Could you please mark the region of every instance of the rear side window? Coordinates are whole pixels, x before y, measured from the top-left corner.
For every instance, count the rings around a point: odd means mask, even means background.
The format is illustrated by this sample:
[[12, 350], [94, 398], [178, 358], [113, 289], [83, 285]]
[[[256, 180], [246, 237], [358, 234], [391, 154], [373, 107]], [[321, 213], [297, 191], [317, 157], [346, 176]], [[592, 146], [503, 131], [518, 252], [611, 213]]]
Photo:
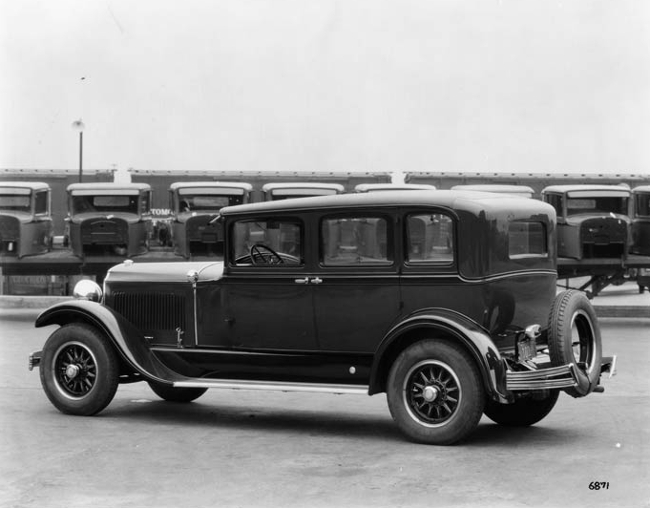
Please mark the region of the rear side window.
[[454, 236], [453, 219], [445, 214], [435, 213], [409, 215], [407, 218], [406, 249], [407, 262], [411, 264], [438, 264], [445, 265], [453, 263], [454, 249]]
[[514, 221], [509, 224], [508, 237], [508, 250], [510, 259], [519, 259], [529, 257], [546, 257], [548, 254], [548, 250], [546, 228], [543, 222], [523, 221]]
[[321, 262], [323, 266], [341, 266], [388, 265], [392, 264], [392, 258], [389, 253], [387, 220], [381, 217], [363, 216], [350, 217], [326, 218], [321, 222]]

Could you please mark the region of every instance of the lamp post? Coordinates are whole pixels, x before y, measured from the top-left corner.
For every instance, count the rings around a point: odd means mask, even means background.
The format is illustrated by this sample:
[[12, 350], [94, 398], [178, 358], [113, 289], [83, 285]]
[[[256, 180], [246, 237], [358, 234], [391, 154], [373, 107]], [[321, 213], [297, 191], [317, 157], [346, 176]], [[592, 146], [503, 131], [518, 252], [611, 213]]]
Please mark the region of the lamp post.
[[85, 126], [81, 119], [72, 122], [72, 128], [79, 131], [79, 182], [82, 183], [83, 173], [83, 131]]

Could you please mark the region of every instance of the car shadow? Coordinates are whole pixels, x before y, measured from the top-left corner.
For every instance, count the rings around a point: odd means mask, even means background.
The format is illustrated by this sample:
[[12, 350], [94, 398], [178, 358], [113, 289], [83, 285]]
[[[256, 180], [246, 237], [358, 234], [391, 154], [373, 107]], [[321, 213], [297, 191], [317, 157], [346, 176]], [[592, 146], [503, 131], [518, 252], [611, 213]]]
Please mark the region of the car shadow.
[[[209, 427], [294, 435], [351, 437], [362, 440], [376, 440], [409, 443], [408, 439], [401, 433], [387, 411], [384, 415], [329, 411], [325, 409], [300, 409], [285, 407], [272, 407], [261, 404], [251, 407], [228, 404], [215, 405], [197, 402], [186, 404], [144, 399], [140, 404], [124, 403], [108, 407], [99, 417], [141, 423], [148, 426], [167, 425], [190, 427]], [[507, 427], [496, 424], [484, 418], [473, 433], [459, 444], [465, 446], [481, 448], [525, 446], [535, 448], [541, 446], [547, 447], [564, 446], [566, 442], [580, 440], [581, 434], [563, 427], [549, 427], [541, 423], [536, 426], [524, 427]]]

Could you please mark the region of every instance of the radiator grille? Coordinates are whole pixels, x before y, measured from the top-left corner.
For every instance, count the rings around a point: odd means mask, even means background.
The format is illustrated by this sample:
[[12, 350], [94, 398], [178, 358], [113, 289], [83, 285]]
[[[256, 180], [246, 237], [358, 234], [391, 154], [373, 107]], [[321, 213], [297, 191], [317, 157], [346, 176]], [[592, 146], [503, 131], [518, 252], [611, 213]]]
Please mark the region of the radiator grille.
[[113, 297], [113, 308], [138, 328], [145, 330], [174, 330], [179, 326], [182, 330], [186, 330], [185, 308], [186, 300], [185, 296], [170, 293], [148, 294], [125, 292], [114, 292]]

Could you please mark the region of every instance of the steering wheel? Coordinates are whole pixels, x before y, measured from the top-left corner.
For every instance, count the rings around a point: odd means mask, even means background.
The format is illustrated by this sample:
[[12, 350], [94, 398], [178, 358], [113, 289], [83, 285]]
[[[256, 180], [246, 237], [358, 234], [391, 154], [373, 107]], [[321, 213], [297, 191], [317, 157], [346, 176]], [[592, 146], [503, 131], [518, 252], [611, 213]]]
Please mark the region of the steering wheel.
[[267, 245], [258, 243], [250, 247], [250, 257], [253, 265], [258, 265], [262, 264], [273, 265], [283, 264], [284, 262], [283, 258], [275, 251]]

